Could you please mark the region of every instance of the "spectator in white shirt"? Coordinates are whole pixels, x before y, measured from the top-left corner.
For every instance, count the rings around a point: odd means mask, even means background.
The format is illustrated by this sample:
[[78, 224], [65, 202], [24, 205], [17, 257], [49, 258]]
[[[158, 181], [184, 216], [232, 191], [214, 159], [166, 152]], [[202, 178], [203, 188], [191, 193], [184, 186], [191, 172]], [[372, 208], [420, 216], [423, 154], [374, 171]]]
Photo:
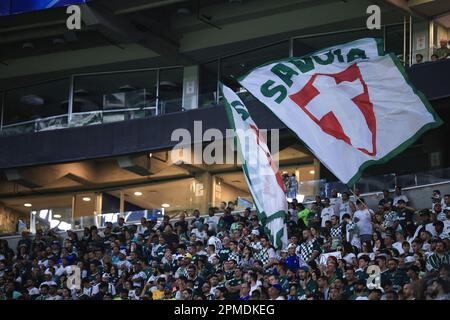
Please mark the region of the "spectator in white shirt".
[[440, 202], [439, 203], [435, 203], [433, 209], [433, 214], [436, 220], [439, 221], [444, 221], [446, 220], [446, 216], [443, 210], [442, 211], [442, 206]]
[[334, 215], [334, 210], [330, 203], [330, 199], [329, 198], [325, 198], [324, 201], [324, 207], [321, 212], [321, 226], [322, 228], [326, 227], [325, 223], [327, 222], [325, 221], [331, 221], [331, 216]]
[[444, 225], [444, 230], [442, 231], [450, 235], [450, 206], [447, 206], [444, 211], [446, 215], [446, 219], [447, 220], [443, 221]]
[[393, 200], [393, 206], [397, 206], [397, 203], [400, 199], [404, 200], [407, 205], [409, 201], [409, 200], [407, 196], [403, 194], [402, 195], [402, 190], [400, 186], [396, 186], [395, 191], [395, 196]]
[[402, 231], [396, 231], [395, 234], [396, 238], [396, 242], [394, 243], [393, 243], [392, 247], [398, 250], [399, 254], [401, 255], [405, 253], [403, 249], [403, 243], [406, 241]]
[[137, 228], [137, 233], [140, 234], [144, 234], [144, 233], [147, 229], [147, 225], [146, 221], [147, 222], [145, 217], [142, 217], [140, 221], [140, 225]]
[[358, 210], [354, 214], [353, 218], [355, 223], [357, 223], [358, 228], [360, 233], [360, 238], [361, 242], [369, 241], [370, 242], [372, 238], [373, 231], [372, 220], [372, 216], [373, 212], [369, 211], [363, 199], [358, 199], [357, 204]]
[[354, 213], [356, 210], [355, 204], [350, 200], [350, 196], [348, 192], [343, 192], [342, 195], [342, 201], [335, 205], [335, 211], [341, 220], [338, 221], [342, 222], [344, 213], [345, 214], [349, 214], [352, 219]]
[[204, 221], [205, 224], [208, 224], [208, 231], [211, 231], [216, 232], [217, 226], [219, 221], [219, 217], [217, 216], [215, 216], [215, 212], [213, 208], [209, 208], [208, 215], [209, 216], [205, 218]]

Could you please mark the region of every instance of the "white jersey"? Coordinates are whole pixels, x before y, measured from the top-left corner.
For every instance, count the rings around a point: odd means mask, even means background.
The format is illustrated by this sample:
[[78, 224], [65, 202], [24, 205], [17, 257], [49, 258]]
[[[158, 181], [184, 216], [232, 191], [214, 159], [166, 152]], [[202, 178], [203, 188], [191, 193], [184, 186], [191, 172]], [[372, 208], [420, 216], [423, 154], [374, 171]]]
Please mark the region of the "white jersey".
[[214, 245], [215, 247], [215, 252], [218, 253], [222, 248], [222, 243], [220, 239], [214, 236], [212, 236], [208, 239], [207, 244], [208, 245]]
[[219, 217], [217, 216], [209, 216], [205, 218], [204, 221], [205, 224], [208, 224], [209, 227], [208, 228], [209, 231], [216, 231], [217, 226], [219, 221]]
[[331, 220], [331, 216], [334, 215], [334, 210], [332, 206], [328, 206], [330, 207], [323, 208], [321, 212], [321, 220], [322, 218], [321, 226], [324, 227], [325, 227], [325, 225], [326, 221], [330, 221]]
[[409, 201], [409, 200], [407, 196], [402, 194], [403, 195], [397, 196], [395, 196], [393, 200], [393, 206], [397, 206], [397, 204], [399, 200], [404, 200], [407, 204]]
[[338, 205], [338, 210], [340, 222], [342, 222], [342, 218], [344, 214], [349, 214], [351, 219], [353, 216], [353, 215], [352, 211], [350, 207], [350, 201], [346, 201], [348, 202], [343, 202]]
[[357, 224], [361, 235], [371, 235], [373, 230], [372, 225], [372, 217], [371, 212], [367, 209], [363, 209], [365, 210], [359, 210], [354, 213], [354, 219], [357, 218], [358, 220]]

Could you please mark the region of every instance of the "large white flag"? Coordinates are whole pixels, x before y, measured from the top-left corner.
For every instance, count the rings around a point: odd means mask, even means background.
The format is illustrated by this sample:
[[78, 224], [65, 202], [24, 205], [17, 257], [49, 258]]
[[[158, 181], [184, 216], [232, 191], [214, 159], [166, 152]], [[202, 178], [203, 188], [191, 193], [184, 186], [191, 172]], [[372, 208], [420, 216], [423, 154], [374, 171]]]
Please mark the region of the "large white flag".
[[424, 96], [409, 83], [403, 67], [394, 55], [385, 55], [382, 44], [375, 39], [367, 38], [324, 49], [305, 57], [295, 57], [268, 63], [253, 70], [238, 80], [242, 86], [263, 103], [300, 139], [305, 143], [319, 160], [340, 180], [349, 185], [353, 185], [359, 178], [365, 168], [373, 164], [386, 162], [404, 150], [428, 129], [439, 126], [442, 122]]
[[277, 167], [272, 158], [269, 150], [258, 128], [250, 116], [246, 107], [237, 95], [229, 88], [221, 84], [221, 88], [225, 101], [225, 107], [230, 125], [235, 130], [235, 138], [245, 177], [257, 209], [259, 218], [269, 235], [272, 243], [277, 248], [285, 248], [287, 245], [287, 230], [284, 221], [288, 208], [283, 183]]

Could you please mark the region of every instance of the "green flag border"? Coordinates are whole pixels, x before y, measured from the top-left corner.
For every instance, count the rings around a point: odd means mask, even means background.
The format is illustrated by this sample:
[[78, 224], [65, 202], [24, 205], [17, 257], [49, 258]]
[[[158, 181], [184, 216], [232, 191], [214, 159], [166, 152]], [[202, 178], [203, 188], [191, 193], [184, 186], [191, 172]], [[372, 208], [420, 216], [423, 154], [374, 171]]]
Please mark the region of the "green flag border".
[[[379, 165], [387, 162], [401, 153], [417, 140], [422, 134], [431, 129], [438, 127], [444, 123], [425, 96], [421, 91], [417, 90], [410, 80], [402, 63], [393, 53], [388, 54], [403, 77], [406, 83], [410, 86], [414, 93], [422, 102], [426, 106], [427, 111], [431, 113], [435, 121], [431, 123], [426, 124], [421, 128], [411, 137], [398, 146], [383, 157], [377, 160], [369, 160], [361, 164], [353, 177], [345, 184], [349, 187], [352, 187], [361, 177], [364, 170], [373, 165]], [[236, 79], [240, 84], [245, 87], [241, 82], [250, 74], [254, 71], [264, 66], [278, 62], [289, 62], [294, 58], [288, 58], [286, 59], [281, 59], [269, 62], [252, 69], [242, 76]], [[333, 172], [309, 147], [294, 131], [287, 127], [286, 127], [296, 138], [303, 142], [310, 152], [332, 173]], [[379, 38], [362, 38], [365, 39], [372, 39], [376, 42], [379, 56], [385, 56], [386, 54], [384, 50], [383, 40]], [[304, 58], [312, 56], [317, 52], [325, 51], [329, 48], [326, 48], [298, 58]], [[282, 120], [278, 118], [272, 110], [266, 106], [272, 114], [284, 124]], [[253, 97], [264, 105], [267, 105], [249, 92]], [[349, 44], [356, 41], [354, 41], [347, 43]]]
[[[258, 202], [253, 199], [257, 212], [258, 217], [264, 227], [265, 232], [272, 239], [272, 243], [278, 248], [282, 248], [282, 243], [283, 229], [279, 230], [276, 235], [272, 235], [271, 231], [266, 227], [268, 223], [278, 218], [282, 218], [284, 220], [288, 212], [281, 210], [274, 213], [269, 217], [267, 215], [258, 205]], [[241, 160], [245, 178], [250, 188], [252, 185], [248, 172], [247, 164], [242, 154], [242, 147], [236, 133], [233, 138], [239, 156]], [[228, 101], [223, 93], [223, 83], [219, 82], [220, 93], [222, 94], [226, 113], [228, 121], [233, 130], [236, 131], [236, 127], [233, 116], [231, 107]]]

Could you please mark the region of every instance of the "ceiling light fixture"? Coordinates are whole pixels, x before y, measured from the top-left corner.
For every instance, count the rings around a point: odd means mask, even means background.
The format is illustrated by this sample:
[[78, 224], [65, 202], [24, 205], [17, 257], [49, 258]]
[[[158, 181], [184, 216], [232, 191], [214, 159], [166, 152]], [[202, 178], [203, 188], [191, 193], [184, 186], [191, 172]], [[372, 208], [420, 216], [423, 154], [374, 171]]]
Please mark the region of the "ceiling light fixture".
[[26, 95], [21, 97], [20, 99], [20, 103], [21, 103], [33, 106], [42, 106], [44, 103], [44, 99], [34, 94], [29, 94], [31, 95]]
[[134, 192], [134, 195], [137, 196], [141, 196], [144, 194], [142, 192], [138, 191]]
[[183, 15], [186, 16], [191, 15], [191, 11], [187, 8], [180, 8], [177, 10], [177, 14], [179, 15]]
[[165, 203], [161, 204], [162, 209], [163, 208], [167, 208], [171, 206], [170, 205], [166, 203]]
[[32, 204], [30, 203], [25, 203], [24, 206], [27, 207], [32, 207]]
[[61, 38], [54, 38], [52, 41], [53, 45], [60, 45], [65, 44], [65, 39]]
[[26, 42], [22, 44], [22, 48], [25, 49], [34, 49], [35, 47], [33, 43], [31, 42]]
[[316, 174], [315, 173], [315, 170], [311, 170], [308, 172], [312, 175]]
[[53, 215], [54, 218], [58, 219], [62, 217], [60, 214], [57, 214]]
[[82, 200], [86, 202], [92, 201], [91, 200], [91, 198], [89, 197], [83, 197]]

